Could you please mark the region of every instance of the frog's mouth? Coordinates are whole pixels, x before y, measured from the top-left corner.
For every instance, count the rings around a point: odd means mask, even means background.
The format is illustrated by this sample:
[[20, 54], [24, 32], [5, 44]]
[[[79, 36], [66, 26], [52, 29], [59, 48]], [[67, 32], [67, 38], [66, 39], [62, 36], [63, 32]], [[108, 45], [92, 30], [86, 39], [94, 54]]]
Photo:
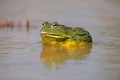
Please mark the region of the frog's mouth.
[[52, 33], [42, 32], [39, 33], [43, 36], [45, 36], [53, 38], [61, 38], [65, 39], [66, 38], [70, 38], [68, 36], [64, 35], [60, 35]]

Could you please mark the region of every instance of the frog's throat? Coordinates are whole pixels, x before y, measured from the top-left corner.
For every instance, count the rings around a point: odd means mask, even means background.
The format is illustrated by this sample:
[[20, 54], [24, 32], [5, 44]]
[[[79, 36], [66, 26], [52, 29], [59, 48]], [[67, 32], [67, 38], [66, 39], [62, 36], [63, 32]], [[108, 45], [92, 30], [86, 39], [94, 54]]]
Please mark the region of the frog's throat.
[[64, 35], [60, 35], [52, 33], [42, 32], [40, 32], [40, 34], [48, 37], [57, 38], [71, 38], [68, 36]]

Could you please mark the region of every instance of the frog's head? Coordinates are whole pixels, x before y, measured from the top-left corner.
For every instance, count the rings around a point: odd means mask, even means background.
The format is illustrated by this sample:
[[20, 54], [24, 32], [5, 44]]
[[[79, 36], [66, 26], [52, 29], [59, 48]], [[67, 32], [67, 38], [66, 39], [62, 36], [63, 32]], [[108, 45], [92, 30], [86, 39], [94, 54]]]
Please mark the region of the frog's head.
[[40, 29], [40, 34], [46, 36], [56, 38], [69, 38], [70, 37], [67, 30], [65, 26], [57, 23], [58, 22], [48, 23], [50, 22], [45, 22], [41, 25], [43, 26], [41, 30]]

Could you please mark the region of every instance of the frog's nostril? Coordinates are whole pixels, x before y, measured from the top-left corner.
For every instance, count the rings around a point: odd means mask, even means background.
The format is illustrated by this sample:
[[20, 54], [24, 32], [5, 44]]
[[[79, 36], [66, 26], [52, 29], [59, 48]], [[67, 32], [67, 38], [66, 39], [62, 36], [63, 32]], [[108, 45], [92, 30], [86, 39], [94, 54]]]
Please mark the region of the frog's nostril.
[[44, 26], [44, 23], [41, 25]]
[[43, 26], [50, 24], [46, 21], [47, 22], [43, 22], [42, 25]]

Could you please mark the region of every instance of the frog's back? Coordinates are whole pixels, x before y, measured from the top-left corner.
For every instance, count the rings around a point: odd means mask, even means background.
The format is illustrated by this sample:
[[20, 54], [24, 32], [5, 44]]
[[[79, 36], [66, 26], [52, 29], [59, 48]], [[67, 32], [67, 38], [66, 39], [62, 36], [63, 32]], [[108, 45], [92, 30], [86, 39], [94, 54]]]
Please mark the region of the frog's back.
[[92, 42], [92, 38], [90, 33], [84, 29], [79, 27], [74, 28], [70, 29], [73, 30], [69, 32], [71, 32], [72, 39], [78, 42]]

